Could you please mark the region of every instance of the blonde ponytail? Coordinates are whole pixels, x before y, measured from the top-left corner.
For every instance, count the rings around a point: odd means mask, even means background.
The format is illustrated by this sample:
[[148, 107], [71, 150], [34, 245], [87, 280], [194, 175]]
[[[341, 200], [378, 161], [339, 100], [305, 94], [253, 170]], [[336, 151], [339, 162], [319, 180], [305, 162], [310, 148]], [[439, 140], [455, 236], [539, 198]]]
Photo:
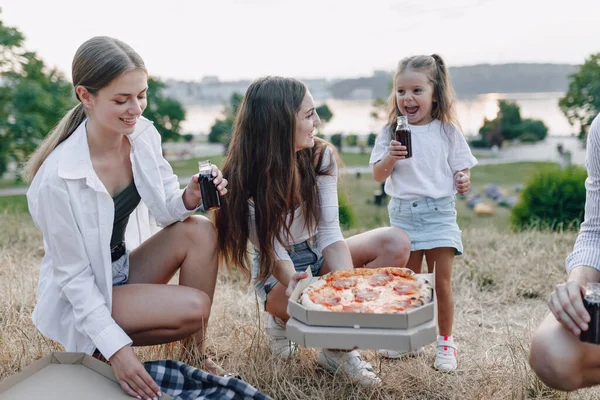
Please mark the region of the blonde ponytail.
[[26, 181], [31, 182], [39, 169], [45, 160], [54, 149], [71, 135], [75, 130], [86, 118], [85, 110], [81, 102], [68, 112], [45, 138], [27, 162], [24, 168], [24, 177]]

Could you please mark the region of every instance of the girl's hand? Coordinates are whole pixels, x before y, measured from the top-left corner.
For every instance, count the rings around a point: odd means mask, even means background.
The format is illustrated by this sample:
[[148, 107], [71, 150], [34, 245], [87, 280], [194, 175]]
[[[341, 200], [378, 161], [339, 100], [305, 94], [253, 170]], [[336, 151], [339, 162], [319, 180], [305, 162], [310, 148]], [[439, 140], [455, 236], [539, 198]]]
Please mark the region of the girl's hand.
[[[199, 207], [202, 203], [201, 194], [199, 186], [199, 174], [192, 176], [184, 192], [184, 202], [188, 211]], [[224, 179], [221, 171], [214, 165], [212, 165], [213, 184], [215, 185], [220, 196], [224, 196], [228, 192], [226, 188], [228, 181]]]
[[458, 171], [454, 176], [455, 181], [455, 185], [459, 195], [464, 196], [469, 193], [471, 182], [470, 184], [470, 179], [469, 175], [461, 171]]
[[388, 153], [393, 160], [398, 160], [405, 159], [408, 152], [406, 146], [403, 145], [399, 142], [395, 140], [391, 140]]
[[590, 317], [583, 304], [582, 296], [585, 292], [585, 288], [577, 282], [572, 280], [557, 285], [548, 302], [548, 306], [551, 311], [559, 322], [576, 335], [588, 329], [588, 324]]
[[224, 196], [227, 192], [226, 185], [227, 187], [228, 182], [227, 180], [223, 178], [222, 172], [219, 170], [217, 166], [213, 165], [212, 166], [212, 176], [216, 178], [212, 180], [214, 184], [217, 188], [217, 190], [220, 196]]
[[286, 295], [288, 298], [291, 297], [292, 292], [299, 282], [299, 281], [308, 277], [308, 273], [306, 272], [296, 272], [291, 278], [289, 282], [288, 286], [286, 290]]
[[124, 346], [113, 355], [109, 360], [116, 378], [125, 392], [131, 396], [140, 399], [156, 399], [162, 396], [160, 389], [156, 383], [147, 372], [142, 364], [138, 359], [133, 349], [129, 346]]

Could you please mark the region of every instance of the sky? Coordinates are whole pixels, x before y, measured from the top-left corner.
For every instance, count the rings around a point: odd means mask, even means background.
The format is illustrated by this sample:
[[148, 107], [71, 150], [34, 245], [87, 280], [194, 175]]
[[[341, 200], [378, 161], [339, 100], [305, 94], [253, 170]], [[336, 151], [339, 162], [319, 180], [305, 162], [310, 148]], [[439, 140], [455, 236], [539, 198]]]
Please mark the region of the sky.
[[80, 44], [96, 35], [112, 36], [127, 42], [142, 56], [151, 75], [159, 78], [197, 81], [206, 76], [217, 76], [222, 80], [252, 79], [264, 75], [280, 75], [301, 78], [324, 78], [370, 76], [374, 70], [393, 70], [400, 59], [409, 55], [439, 53], [449, 66], [519, 62], [582, 64], [591, 53], [600, 52], [600, 0], [571, 0], [562, 2], [545, 0], [214, 0], [50, 0], [0, 0], [0, 18], [5, 25], [18, 28], [26, 37], [25, 49], [37, 52], [48, 65], [60, 69], [70, 81], [72, 58]]

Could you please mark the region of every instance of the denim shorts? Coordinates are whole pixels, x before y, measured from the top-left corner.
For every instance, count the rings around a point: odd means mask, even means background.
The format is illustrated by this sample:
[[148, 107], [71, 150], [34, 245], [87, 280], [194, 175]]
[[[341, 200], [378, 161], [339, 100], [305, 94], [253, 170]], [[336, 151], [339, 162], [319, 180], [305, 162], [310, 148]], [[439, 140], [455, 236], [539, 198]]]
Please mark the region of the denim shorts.
[[424, 250], [443, 247], [450, 247], [455, 249], [455, 255], [463, 254], [462, 233], [458, 226], [454, 195], [436, 199], [425, 197], [413, 200], [403, 200], [396, 198], [391, 198], [388, 207], [391, 226], [398, 227], [404, 230], [410, 238], [411, 244], [411, 251]]
[[[292, 246], [286, 249], [294, 265], [296, 272], [303, 272], [310, 266], [313, 276], [317, 276], [322, 266], [324, 259], [321, 253], [318, 249], [314, 240], [308, 240]], [[252, 280], [256, 291], [260, 299], [265, 303], [267, 294], [278, 282], [274, 275], [269, 275], [264, 281], [258, 280], [260, 265], [258, 251], [259, 250], [255, 249], [252, 267]]]
[[124, 255], [112, 263], [112, 286], [120, 286], [126, 284], [128, 280], [129, 276], [129, 251], [126, 251]]

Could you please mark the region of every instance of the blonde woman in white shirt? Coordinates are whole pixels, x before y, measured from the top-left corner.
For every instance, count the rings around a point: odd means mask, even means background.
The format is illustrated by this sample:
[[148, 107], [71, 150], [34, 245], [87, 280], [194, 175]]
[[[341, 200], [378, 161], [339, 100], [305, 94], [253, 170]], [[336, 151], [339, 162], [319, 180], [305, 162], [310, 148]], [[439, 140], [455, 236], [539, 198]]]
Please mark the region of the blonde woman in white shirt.
[[[267, 332], [271, 337], [271, 348], [277, 356], [287, 357], [293, 354], [295, 349], [285, 337], [285, 323], [288, 319], [287, 302], [291, 290], [309, 266], [315, 276], [335, 270], [362, 267], [404, 266], [408, 258], [409, 250], [408, 239], [402, 230], [395, 228], [381, 228], [344, 239], [339, 225], [337, 191], [337, 158], [332, 146], [313, 135], [320, 122], [312, 96], [303, 83], [295, 79], [276, 77], [266, 77], [255, 80], [248, 89], [237, 113], [228, 153], [223, 166], [224, 175], [229, 181], [229, 193], [216, 216], [216, 224], [219, 236], [219, 247], [228, 265], [236, 266], [251, 275], [258, 295], [264, 300], [267, 313]], [[344, 371], [354, 381], [364, 385], [372, 385], [380, 382], [369, 364], [363, 361], [357, 351], [348, 352], [323, 350], [319, 357], [319, 364], [331, 371]], [[248, 240], [256, 248], [255, 259], [250, 260], [247, 250]]]
[[[168, 163], [162, 156], [160, 135], [151, 122], [141, 116], [147, 104], [147, 72], [141, 57], [125, 43], [109, 37], [95, 37], [80, 45], [73, 60], [73, 84], [79, 104], [65, 116], [39, 147], [26, 167], [31, 183], [27, 194], [30, 213], [43, 234], [45, 254], [42, 262], [33, 321], [42, 334], [61, 343], [67, 351], [100, 353], [109, 361], [120, 384], [129, 395], [146, 399], [160, 397], [159, 389], [129, 345], [150, 345], [171, 342], [193, 335], [201, 352], [217, 275], [217, 237], [213, 224], [204, 217], [191, 216], [202, 203], [196, 175], [183, 190]], [[226, 193], [227, 182], [215, 167], [213, 181], [222, 196]], [[222, 371], [211, 359], [204, 359], [203, 367], [214, 374]], [[166, 285], [178, 270], [180, 285]]]
[[[385, 192], [392, 197], [388, 206], [391, 225], [406, 230], [411, 242], [411, 253], [407, 267], [420, 274], [424, 255], [430, 272], [435, 268], [435, 286], [438, 304], [438, 336], [434, 366], [437, 370], [448, 371], [457, 369], [456, 346], [452, 337], [454, 307], [452, 294], [451, 273], [455, 255], [460, 255], [463, 251], [461, 232], [456, 222], [455, 193], [465, 195], [470, 190], [470, 169], [477, 164], [459, 128], [454, 108], [454, 94], [447, 69], [442, 59], [436, 54], [409, 57], [400, 61], [393, 82], [394, 86], [389, 99], [389, 116], [388, 123], [379, 134], [370, 158], [374, 179], [379, 182], [385, 181]], [[412, 157], [406, 159], [407, 147], [394, 139], [397, 118], [400, 114], [406, 116], [412, 132]], [[381, 350], [382, 355], [392, 358], [397, 358], [403, 355], [395, 351]]]

